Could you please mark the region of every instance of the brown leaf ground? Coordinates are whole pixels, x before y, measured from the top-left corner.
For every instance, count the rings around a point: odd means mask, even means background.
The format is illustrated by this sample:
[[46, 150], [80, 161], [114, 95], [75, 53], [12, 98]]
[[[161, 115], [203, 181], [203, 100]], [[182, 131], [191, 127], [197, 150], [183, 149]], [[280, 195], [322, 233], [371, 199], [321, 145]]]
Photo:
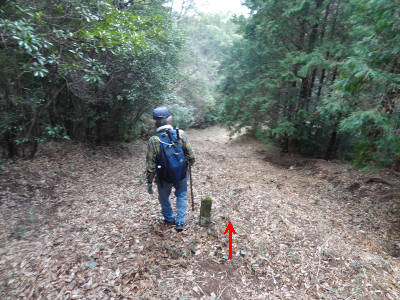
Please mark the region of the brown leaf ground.
[[[0, 294], [1, 298], [78, 299], [109, 299], [113, 298], [158, 299], [200, 298], [213, 299], [400, 299], [400, 266], [399, 199], [381, 202], [376, 198], [388, 188], [382, 183], [366, 183], [369, 174], [354, 170], [345, 164], [281, 155], [273, 149], [265, 151], [258, 142], [242, 137], [230, 139], [223, 129], [213, 128], [206, 130], [190, 130], [189, 134], [198, 159], [194, 171], [195, 213], [189, 212], [186, 230], [178, 235], [172, 227], [163, 225], [156, 196], [149, 196], [142, 182], [146, 142], [95, 148], [67, 144], [47, 145], [34, 161], [20, 161], [6, 165], [6, 170], [0, 173]], [[197, 225], [200, 198], [209, 193], [213, 199], [213, 226], [203, 229]], [[229, 220], [235, 228], [233, 259], [227, 261], [228, 237], [223, 234]], [[388, 177], [388, 173], [381, 172], [378, 176]], [[393, 176], [390, 181], [399, 183]]]

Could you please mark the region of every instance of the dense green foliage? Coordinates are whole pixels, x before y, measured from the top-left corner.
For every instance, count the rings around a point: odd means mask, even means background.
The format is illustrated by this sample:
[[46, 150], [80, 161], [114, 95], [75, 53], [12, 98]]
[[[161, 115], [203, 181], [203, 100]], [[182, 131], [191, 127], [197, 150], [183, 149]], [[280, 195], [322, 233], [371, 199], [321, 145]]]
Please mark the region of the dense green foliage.
[[340, 94], [340, 104], [342, 108], [339, 131], [349, 134], [354, 133], [358, 138], [355, 142], [353, 157], [360, 166], [369, 163], [381, 165], [392, 165], [400, 167], [400, 38], [400, 3], [396, 1], [354, 1], [355, 5], [354, 16], [352, 20], [353, 27], [350, 32], [353, 40], [351, 56], [341, 65], [342, 69], [341, 76], [337, 83], [336, 87]]
[[281, 0], [245, 1], [251, 12], [249, 18], [239, 17], [229, 20], [227, 16], [199, 14], [192, 10], [193, 1], [188, 1], [186, 13], [172, 12], [169, 1], [121, 0], [59, 0], [56, 5], [50, 0], [0, 1], [0, 147], [4, 155], [34, 156], [38, 143], [54, 138], [96, 143], [113, 140], [129, 140], [152, 129], [149, 120], [152, 107], [162, 104], [167, 105], [174, 115], [174, 125], [182, 128], [214, 124], [220, 111], [220, 121], [234, 132], [244, 129], [266, 142], [277, 142], [285, 152], [291, 151], [327, 158], [351, 158], [359, 166], [400, 166], [400, 6], [398, 1], [377, 0]]
[[351, 155], [358, 165], [399, 165], [400, 157], [399, 77], [400, 69], [400, 6], [398, 2], [389, 0], [373, 1], [352, 0], [344, 2], [339, 0], [268, 0], [263, 1], [247, 0], [246, 4], [252, 12], [249, 18], [235, 19], [244, 38], [234, 43], [223, 66], [223, 81], [220, 87], [224, 107], [221, 116], [221, 121], [235, 132], [244, 128], [266, 141], [277, 141], [284, 151], [293, 151], [318, 156], [330, 157]]
[[221, 14], [208, 15], [200, 13], [196, 13], [190, 16], [186, 16], [181, 19], [179, 24], [185, 31], [186, 41], [179, 70], [180, 70], [180, 76], [175, 89], [176, 97], [189, 107], [192, 107], [193, 115], [193, 127], [202, 127], [216, 123], [219, 109], [217, 102], [218, 94], [217, 87], [220, 77], [218, 71], [233, 41], [239, 37], [235, 32], [235, 27], [229, 17]]
[[141, 132], [144, 123], [143, 115], [154, 106], [165, 102], [175, 83], [179, 52], [182, 42], [182, 36], [174, 25], [170, 9], [162, 4], [166, 1], [95, 1], [59, 0], [55, 6], [53, 1], [47, 0], [33, 1], [7, 1], [0, 9], [0, 33], [1, 37], [0, 50], [0, 136], [3, 152], [11, 156], [21, 154], [32, 156], [36, 150], [38, 142], [44, 141], [50, 138], [64, 138], [79, 141], [100, 142], [110, 140], [127, 140]]

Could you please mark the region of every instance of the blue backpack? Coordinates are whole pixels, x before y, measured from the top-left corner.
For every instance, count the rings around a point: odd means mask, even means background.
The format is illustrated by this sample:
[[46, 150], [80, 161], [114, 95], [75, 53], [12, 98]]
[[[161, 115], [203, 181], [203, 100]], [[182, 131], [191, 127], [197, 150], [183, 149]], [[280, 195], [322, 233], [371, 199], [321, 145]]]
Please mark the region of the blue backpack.
[[176, 183], [180, 181], [186, 177], [188, 163], [186, 158], [185, 153], [183, 146], [179, 141], [179, 129], [175, 130], [169, 130], [155, 134], [159, 138], [160, 144], [160, 155], [157, 162], [157, 174], [159, 179], [166, 182], [171, 183]]

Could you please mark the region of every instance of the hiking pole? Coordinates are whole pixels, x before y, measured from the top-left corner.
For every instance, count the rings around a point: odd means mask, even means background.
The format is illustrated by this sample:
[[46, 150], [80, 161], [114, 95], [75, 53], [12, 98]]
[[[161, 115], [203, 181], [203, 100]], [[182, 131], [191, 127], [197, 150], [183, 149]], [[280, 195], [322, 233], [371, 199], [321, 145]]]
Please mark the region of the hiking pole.
[[191, 193], [192, 205], [192, 211], [194, 211], [194, 202], [193, 189], [192, 174], [191, 170], [191, 166], [189, 163], [189, 168], [190, 184]]

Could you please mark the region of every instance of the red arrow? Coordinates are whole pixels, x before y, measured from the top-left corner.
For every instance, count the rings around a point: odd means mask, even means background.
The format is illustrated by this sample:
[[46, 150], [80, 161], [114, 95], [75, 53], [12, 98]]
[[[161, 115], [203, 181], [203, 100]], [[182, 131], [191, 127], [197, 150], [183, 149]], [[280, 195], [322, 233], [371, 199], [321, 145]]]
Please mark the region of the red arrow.
[[224, 233], [225, 234], [227, 234], [229, 231], [229, 259], [232, 259], [232, 234], [236, 234], [236, 233], [232, 224], [231, 223], [230, 221]]

